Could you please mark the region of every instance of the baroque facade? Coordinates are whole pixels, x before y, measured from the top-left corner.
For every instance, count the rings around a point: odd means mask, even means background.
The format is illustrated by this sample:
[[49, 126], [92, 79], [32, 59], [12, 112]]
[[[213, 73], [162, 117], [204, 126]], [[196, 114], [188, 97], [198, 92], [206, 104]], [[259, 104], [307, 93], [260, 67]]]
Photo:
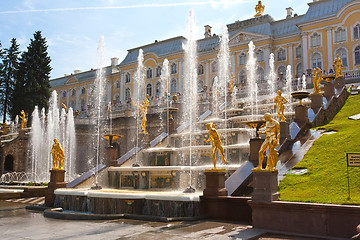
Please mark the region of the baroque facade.
[[[235, 77], [235, 84], [241, 91], [246, 91], [246, 61], [249, 41], [253, 41], [256, 47], [255, 51], [257, 59], [257, 75], [259, 83], [265, 82], [270, 69], [269, 64], [270, 53], [274, 53], [275, 65], [279, 82], [284, 81], [287, 65], [292, 65], [292, 74], [295, 78], [310, 74], [312, 68], [318, 67], [327, 72], [332, 71], [333, 58], [338, 54], [342, 60], [345, 77], [359, 76], [360, 68], [360, 0], [315, 0], [309, 4], [307, 12], [302, 15], [293, 14], [291, 8], [287, 8], [287, 18], [276, 21], [268, 15], [235, 22], [227, 25], [229, 33], [229, 43], [232, 71]], [[162, 65], [165, 59], [169, 59], [170, 72], [169, 93], [181, 95], [183, 87], [183, 59], [184, 51], [182, 47], [186, 39], [180, 36], [127, 50], [127, 56], [119, 63], [119, 58], [112, 58], [110, 66], [106, 67], [107, 101], [112, 103], [114, 109], [120, 111], [126, 109], [127, 103], [135, 93], [134, 80], [137, 64], [137, 57], [141, 48], [144, 53], [145, 79], [144, 88], [145, 94], [155, 99], [161, 94], [160, 78]], [[64, 103], [79, 112], [80, 116], [86, 117], [91, 107], [90, 100], [90, 92], [96, 76], [96, 70], [92, 69], [84, 72], [76, 71], [69, 75], [51, 80], [52, 90], [57, 90], [59, 97], [59, 104]], [[198, 88], [203, 92], [210, 92], [215, 77], [218, 73], [217, 53], [218, 55], [220, 36], [211, 33], [211, 27], [206, 24], [204, 38], [198, 40]]]

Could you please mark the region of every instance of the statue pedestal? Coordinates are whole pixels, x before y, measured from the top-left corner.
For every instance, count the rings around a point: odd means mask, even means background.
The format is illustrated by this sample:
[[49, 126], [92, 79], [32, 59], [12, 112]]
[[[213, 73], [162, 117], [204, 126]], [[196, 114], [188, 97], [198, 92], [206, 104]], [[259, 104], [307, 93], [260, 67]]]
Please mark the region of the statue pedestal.
[[334, 87], [338, 90], [340, 90], [345, 87], [345, 78], [343, 77], [339, 77], [335, 79], [334, 83]]
[[50, 207], [54, 206], [55, 196], [54, 191], [59, 188], [64, 188], [66, 187], [66, 183], [64, 182], [65, 176], [65, 170], [56, 169], [52, 169], [51, 171], [50, 169], [50, 182], [48, 183], [48, 187], [45, 198], [45, 205], [49, 207]]
[[105, 153], [106, 165], [109, 166], [117, 166], [117, 149], [113, 147], [106, 147]]
[[214, 170], [205, 170], [206, 182], [206, 187], [203, 192], [203, 196], [209, 196], [213, 197], [220, 196], [225, 196], [229, 195], [225, 187], [225, 169], [218, 169]]
[[259, 159], [259, 151], [261, 146], [264, 141], [264, 139], [258, 138], [251, 138], [249, 142], [250, 146], [250, 150], [249, 161], [256, 167], [258, 166], [259, 162], [258, 157]]
[[298, 105], [296, 106], [295, 107], [295, 117], [294, 121], [297, 123], [300, 128], [306, 123], [309, 121], [308, 116], [308, 108], [302, 105]]
[[291, 137], [289, 133], [289, 123], [287, 122], [280, 122], [280, 144], [286, 139], [290, 139]]
[[19, 138], [23, 139], [26, 138], [26, 133], [27, 131], [23, 129], [22, 128], [19, 132]]
[[316, 94], [312, 93], [314, 94], [310, 94], [311, 104], [311, 108], [315, 111], [313, 112], [317, 112], [323, 105], [323, 96], [320, 94]]
[[334, 84], [333, 82], [326, 82], [324, 85], [324, 97], [327, 97], [325, 98], [329, 100], [335, 95], [335, 91]]
[[269, 203], [279, 198], [278, 187], [278, 171], [253, 171], [253, 186], [252, 201], [255, 202]]

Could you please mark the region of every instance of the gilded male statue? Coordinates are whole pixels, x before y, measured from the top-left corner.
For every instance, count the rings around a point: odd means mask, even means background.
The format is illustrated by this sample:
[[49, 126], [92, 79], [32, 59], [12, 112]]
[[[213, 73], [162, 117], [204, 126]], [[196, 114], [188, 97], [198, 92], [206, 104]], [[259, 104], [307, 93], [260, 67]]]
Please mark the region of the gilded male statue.
[[132, 104], [138, 107], [138, 112], [140, 119], [141, 117], [141, 122], [142, 134], [148, 134], [147, 130], [146, 132], [146, 128], [147, 116], [146, 118], [147, 113], [147, 109], [149, 105], [149, 101], [148, 98], [145, 98], [142, 104], [135, 102]]
[[279, 122], [273, 119], [272, 118], [270, 113], [265, 113], [264, 115], [264, 119], [266, 122], [265, 131], [258, 131], [259, 134], [266, 134], [266, 136], [265, 140], [261, 146], [259, 152], [259, 156], [258, 158], [259, 162], [259, 166], [255, 168], [254, 167], [254, 171], [259, 171], [263, 170], [262, 165], [265, 151], [269, 148], [269, 155], [267, 161], [267, 165], [265, 169], [265, 170], [270, 171], [274, 171], [276, 170], [276, 166], [278, 159], [278, 152], [275, 148], [279, 145], [280, 135], [280, 127]]
[[279, 121], [281, 122], [285, 122], [286, 120], [285, 116], [284, 115], [284, 104], [288, 102], [286, 98], [282, 96], [282, 94], [281, 90], [278, 90], [277, 92], [277, 96], [275, 97], [274, 102], [276, 103], [276, 107]]
[[341, 77], [343, 76], [342, 69], [343, 66], [342, 61], [338, 54], [337, 53], [336, 57], [333, 62], [333, 65], [335, 73], [335, 78]]
[[320, 68], [314, 68], [313, 70], [312, 83], [313, 81], [314, 90], [314, 94], [319, 94], [320, 90], [320, 84], [321, 80], [323, 80], [322, 72]]
[[207, 123], [206, 125], [206, 129], [207, 129], [209, 134], [209, 138], [208, 139], [204, 139], [204, 141], [208, 143], [208, 142], [212, 141], [212, 158], [214, 166], [213, 170], [214, 169], [216, 169], [216, 153], [218, 149], [220, 153], [222, 158], [222, 160], [226, 165], [226, 161], [224, 155], [224, 150], [218, 133], [213, 123]]
[[52, 147], [51, 152], [53, 160], [53, 170], [58, 169], [64, 170], [64, 157], [65, 159], [64, 151], [57, 139], [54, 139], [54, 143]]
[[25, 130], [23, 129], [27, 127], [27, 122], [26, 115], [24, 111], [25, 110], [22, 110], [19, 117], [21, 120], [21, 130]]

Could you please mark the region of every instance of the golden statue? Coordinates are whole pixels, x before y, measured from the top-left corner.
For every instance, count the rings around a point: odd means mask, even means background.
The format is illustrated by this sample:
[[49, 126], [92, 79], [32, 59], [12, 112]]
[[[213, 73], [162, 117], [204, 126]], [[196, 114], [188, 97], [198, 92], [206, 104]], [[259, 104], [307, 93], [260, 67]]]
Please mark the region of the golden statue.
[[265, 113], [264, 115], [264, 119], [266, 122], [265, 131], [258, 131], [258, 134], [266, 134], [266, 137], [259, 151], [259, 166], [253, 169], [253, 171], [263, 171], [262, 164], [264, 156], [263, 155], [267, 149], [268, 147], [269, 149], [269, 155], [267, 161], [267, 165], [265, 169], [265, 170], [270, 171], [274, 171], [276, 170], [276, 166], [278, 159], [278, 152], [275, 148], [279, 145], [280, 135], [280, 127], [279, 122], [278, 122], [272, 118], [270, 113]]
[[281, 122], [285, 122], [286, 120], [285, 116], [284, 115], [284, 104], [288, 102], [286, 98], [281, 95], [282, 94], [281, 90], [278, 90], [277, 93], [278, 95], [275, 97], [274, 102], [276, 103], [276, 107], [279, 121]]
[[264, 4], [263, 6], [261, 1], [258, 1], [258, 3], [255, 7], [256, 14], [253, 16], [256, 17], [262, 16], [264, 11], [265, 6]]
[[314, 67], [313, 71], [312, 82], [313, 82], [314, 90], [314, 94], [319, 94], [320, 90], [320, 83], [322, 79], [323, 81], [322, 72], [320, 68], [316, 68], [316, 70]]
[[333, 61], [333, 65], [335, 73], [335, 78], [342, 77], [343, 77], [342, 68], [343, 66], [342, 61], [338, 54], [337, 53], [335, 60]]
[[61, 103], [62, 108], [65, 110], [65, 117], [67, 114], [67, 106], [63, 103]]
[[209, 139], [204, 139], [204, 141], [208, 143], [208, 142], [212, 141], [212, 158], [214, 166], [213, 170], [216, 170], [216, 153], [218, 149], [220, 153], [223, 161], [226, 165], [226, 161], [224, 157], [224, 150], [219, 136], [214, 124], [212, 123], [208, 123], [206, 124], [206, 128], [208, 131], [209, 135]]
[[19, 117], [21, 120], [21, 130], [25, 130], [23, 129], [27, 127], [27, 122], [26, 115], [24, 111], [25, 110], [22, 110]]
[[233, 73], [230, 74], [232, 75], [230, 80], [229, 83], [229, 90], [228, 90], [231, 94], [233, 92], [234, 84], [235, 81], [234, 80], [235, 78]]
[[54, 143], [52, 147], [51, 152], [53, 160], [53, 170], [59, 170], [59, 169], [63, 170], [64, 168], [64, 157], [65, 159], [64, 151], [57, 139], [54, 139]]
[[138, 107], [138, 112], [139, 116], [141, 119], [141, 127], [143, 131], [142, 134], [148, 134], [148, 132], [146, 130], [146, 125], [147, 119], [146, 117], [147, 113], [147, 109], [149, 105], [149, 101], [148, 98], [146, 98], [142, 101], [144, 102], [141, 104], [136, 101], [134, 101], [133, 105]]

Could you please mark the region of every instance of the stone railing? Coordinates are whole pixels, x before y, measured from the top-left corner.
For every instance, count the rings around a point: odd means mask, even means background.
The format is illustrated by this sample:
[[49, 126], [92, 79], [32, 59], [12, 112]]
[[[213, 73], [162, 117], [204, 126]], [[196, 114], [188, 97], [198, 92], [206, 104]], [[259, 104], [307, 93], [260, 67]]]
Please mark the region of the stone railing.
[[343, 72], [345, 79], [345, 80], [354, 79], [360, 79], [360, 68], [359, 70], [343, 71]]

